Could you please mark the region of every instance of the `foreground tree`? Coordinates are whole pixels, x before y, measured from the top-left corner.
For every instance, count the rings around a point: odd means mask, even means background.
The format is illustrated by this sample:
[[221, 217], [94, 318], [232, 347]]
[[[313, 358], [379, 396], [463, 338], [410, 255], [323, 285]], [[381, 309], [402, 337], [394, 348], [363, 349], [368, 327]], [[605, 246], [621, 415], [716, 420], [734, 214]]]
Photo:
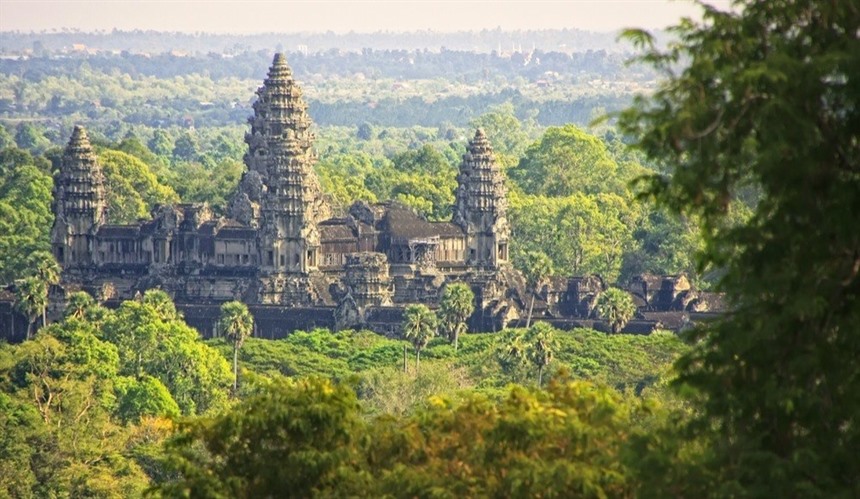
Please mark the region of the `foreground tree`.
[[230, 497], [243, 498], [283, 496], [286, 490], [293, 497], [312, 497], [316, 495], [330, 495], [336, 490], [347, 496], [361, 496], [366, 487], [362, 475], [351, 469], [357, 462], [358, 441], [364, 424], [356, 396], [350, 389], [319, 378], [288, 379], [272, 384], [228, 412], [212, 418], [200, 418], [182, 426], [169, 446], [171, 457], [169, 463], [176, 472], [171, 481], [161, 485], [161, 494], [166, 497], [187, 497], [190, 490], [198, 497]]
[[219, 332], [225, 336], [225, 338], [233, 344], [233, 372], [234, 376], [233, 387], [234, 397], [238, 392], [238, 352], [247, 337], [251, 335], [253, 331], [253, 317], [250, 313], [246, 305], [238, 301], [232, 301], [222, 304], [220, 311], [220, 317], [218, 325]]
[[445, 287], [441, 298], [439, 311], [441, 316], [440, 319], [441, 325], [448, 339], [453, 343], [455, 351], [458, 349], [458, 341], [461, 334], [467, 331], [466, 321], [474, 310], [474, 294], [467, 284], [461, 283], [453, 283]]
[[624, 327], [634, 316], [637, 309], [630, 294], [618, 288], [610, 288], [601, 294], [597, 301], [596, 308], [598, 315], [608, 323], [613, 334], [619, 333]]
[[[653, 161], [674, 166], [671, 176], [652, 176], [647, 183], [648, 193], [661, 203], [681, 213], [701, 217], [705, 245], [700, 264], [720, 267], [726, 273], [718, 285], [732, 303], [732, 313], [697, 330], [693, 350], [679, 362], [680, 383], [700, 394], [701, 416], [691, 430], [715, 429], [711, 461], [703, 464], [713, 471], [713, 483], [705, 485], [711, 495], [781, 496], [849, 496], [857, 494], [860, 398], [860, 240], [857, 218], [860, 205], [860, 15], [857, 2], [780, 1], [735, 1], [732, 14], [707, 8], [702, 24], [686, 21], [673, 30], [678, 40], [662, 51], [646, 32], [632, 31], [627, 36], [646, 47], [644, 58], [666, 76], [657, 91], [620, 115], [621, 126]], [[761, 193], [748, 221], [733, 225], [727, 223], [740, 190], [751, 187]]]
[[437, 319], [435, 314], [424, 305], [419, 304], [407, 306], [404, 313], [403, 332], [403, 337], [412, 343], [416, 354], [416, 373], [418, 373], [420, 368], [420, 353], [427, 345], [432, 337], [436, 334], [437, 326]]

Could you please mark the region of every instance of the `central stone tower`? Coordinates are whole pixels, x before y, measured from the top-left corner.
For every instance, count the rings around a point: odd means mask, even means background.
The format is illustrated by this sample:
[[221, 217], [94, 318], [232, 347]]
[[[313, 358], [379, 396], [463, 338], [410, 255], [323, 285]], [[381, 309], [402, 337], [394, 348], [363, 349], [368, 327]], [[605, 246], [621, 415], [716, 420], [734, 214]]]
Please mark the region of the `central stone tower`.
[[264, 303], [305, 304], [315, 301], [308, 276], [317, 269], [320, 247], [318, 223], [331, 215], [322, 195], [319, 182], [313, 169], [316, 157], [312, 149], [314, 135], [310, 129], [312, 124], [300, 88], [295, 82], [284, 55], [276, 54], [262, 87], [257, 90], [257, 99], [253, 106], [254, 114], [249, 120], [251, 128], [244, 138], [249, 148], [244, 158], [247, 168], [232, 206], [232, 216], [239, 221], [257, 228], [260, 269], [263, 285], [260, 297]]
[[467, 151], [460, 166], [453, 221], [463, 229], [467, 237], [467, 247], [466, 264], [484, 270], [495, 270], [508, 260], [508, 241], [510, 234], [510, 227], [506, 217], [507, 201], [503, 175], [495, 160], [492, 148], [483, 130], [478, 128], [475, 135], [467, 146]]

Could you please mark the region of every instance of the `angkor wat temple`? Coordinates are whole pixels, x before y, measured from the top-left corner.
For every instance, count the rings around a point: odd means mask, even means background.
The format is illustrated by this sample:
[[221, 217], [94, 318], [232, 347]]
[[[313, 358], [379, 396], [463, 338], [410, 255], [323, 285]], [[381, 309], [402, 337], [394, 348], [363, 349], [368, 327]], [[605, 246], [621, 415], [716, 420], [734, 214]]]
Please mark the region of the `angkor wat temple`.
[[[522, 276], [507, 262], [510, 227], [507, 220], [504, 179], [485, 134], [477, 130], [458, 169], [456, 201], [451, 222], [430, 222], [398, 202], [355, 203], [345, 216], [333, 217], [314, 171], [313, 135], [307, 107], [283, 55], [278, 53], [257, 96], [246, 137], [245, 172], [224, 216], [215, 216], [206, 204], [183, 204], [155, 207], [150, 220], [130, 225], [113, 225], [106, 219], [105, 180], [84, 128], [76, 126], [63, 156], [61, 169], [55, 181], [53, 210], [56, 217], [51, 233], [52, 251], [63, 269], [62, 282], [54, 294], [57, 308], [70, 291], [85, 290], [109, 303], [130, 298], [146, 289], [160, 288], [171, 294], [188, 321], [207, 335], [212, 331], [221, 303], [236, 299], [248, 304], [256, 319], [259, 336], [278, 337], [297, 329], [317, 327], [365, 327], [385, 333], [394, 332], [402, 320], [402, 307], [413, 302], [435, 307], [446, 283], [466, 282], [476, 294], [476, 311], [470, 322], [471, 330], [496, 330], [521, 320], [530, 298]], [[538, 292], [534, 316], [557, 321], [590, 319], [596, 298], [605, 286], [598, 277], [554, 279]], [[663, 300], [660, 310], [688, 310], [691, 303], [675, 303], [689, 286], [644, 281], [639, 305], [647, 311], [650, 301]]]

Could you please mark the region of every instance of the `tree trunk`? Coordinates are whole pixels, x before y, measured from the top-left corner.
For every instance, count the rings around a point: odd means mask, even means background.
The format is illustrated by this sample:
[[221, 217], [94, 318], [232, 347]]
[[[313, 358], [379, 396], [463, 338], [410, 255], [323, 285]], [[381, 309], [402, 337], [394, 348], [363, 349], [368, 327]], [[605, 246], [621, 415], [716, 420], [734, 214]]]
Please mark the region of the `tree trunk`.
[[455, 353], [458, 349], [458, 343], [460, 330], [459, 325], [454, 329], [453, 336], [453, 340]]
[[532, 295], [530, 304], [529, 309], [527, 321], [526, 328], [529, 328], [531, 323], [532, 317], [533, 307], [535, 299], [535, 297], [534, 292]]
[[406, 373], [408, 372], [408, 349], [406, 345], [404, 345], [403, 350], [403, 372]]
[[541, 388], [542, 386], [542, 374], [543, 366], [539, 366], [538, 375], [538, 387]]
[[46, 309], [47, 307], [42, 309], [42, 326], [43, 328], [47, 326]]
[[420, 369], [420, 349], [416, 349], [416, 377], [419, 373]]
[[238, 384], [238, 348], [234, 344], [233, 367], [234, 375], [233, 392], [234, 398], [238, 394], [237, 390]]
[[33, 321], [29, 320], [29, 317], [28, 319], [27, 334], [26, 339], [30, 341], [31, 337]]

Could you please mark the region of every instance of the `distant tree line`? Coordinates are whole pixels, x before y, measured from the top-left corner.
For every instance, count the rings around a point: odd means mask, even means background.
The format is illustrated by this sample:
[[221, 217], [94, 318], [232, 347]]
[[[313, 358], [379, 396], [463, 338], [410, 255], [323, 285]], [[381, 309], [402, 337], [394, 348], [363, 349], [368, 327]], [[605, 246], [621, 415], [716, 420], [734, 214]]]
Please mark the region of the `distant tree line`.
[[503, 50], [510, 50], [514, 44], [527, 50], [534, 46], [543, 50], [582, 51], [619, 50], [615, 33], [598, 33], [575, 29], [519, 30], [513, 31], [498, 29], [452, 32], [427, 31], [407, 32], [390, 31], [371, 33], [268, 33], [248, 35], [166, 32], [142, 30], [99, 32], [95, 33], [72, 30], [32, 33], [8, 31], [0, 33], [0, 49], [11, 52], [31, 49], [38, 54], [48, 51], [67, 49], [76, 44], [108, 51], [124, 50], [157, 53], [179, 50], [197, 54], [213, 52], [233, 54], [261, 50], [298, 50], [299, 46], [305, 46], [312, 53], [334, 49], [339, 50], [359, 51], [369, 47], [375, 50], [422, 50], [427, 48], [491, 52], [501, 46]]

